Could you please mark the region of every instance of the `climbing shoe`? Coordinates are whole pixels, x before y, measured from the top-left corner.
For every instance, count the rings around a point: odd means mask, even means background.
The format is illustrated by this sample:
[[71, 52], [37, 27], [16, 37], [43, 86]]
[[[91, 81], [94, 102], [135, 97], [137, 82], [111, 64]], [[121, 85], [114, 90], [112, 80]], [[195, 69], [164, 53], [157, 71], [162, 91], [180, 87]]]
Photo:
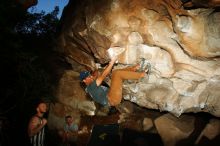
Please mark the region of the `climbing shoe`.
[[140, 64], [139, 62], [140, 68], [139, 67], [138, 72], [146, 72], [147, 73], [149, 71], [150, 65], [145, 58], [141, 58]]
[[140, 79], [140, 81], [143, 81], [144, 78], [148, 80], [149, 80], [149, 75], [151, 71], [151, 65], [145, 58], [141, 58], [141, 60], [139, 64], [140, 64], [140, 68], [139, 68], [138, 72], [145, 72], [146, 73], [145, 77]]

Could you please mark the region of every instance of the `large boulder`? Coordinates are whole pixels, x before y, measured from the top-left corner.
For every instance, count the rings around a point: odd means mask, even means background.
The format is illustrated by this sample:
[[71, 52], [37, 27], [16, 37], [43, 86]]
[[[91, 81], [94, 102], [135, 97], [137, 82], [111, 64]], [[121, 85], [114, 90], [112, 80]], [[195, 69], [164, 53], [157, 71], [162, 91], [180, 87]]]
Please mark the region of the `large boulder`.
[[[135, 64], [142, 58], [146, 58], [151, 67], [149, 75], [139, 82], [128, 81], [123, 85], [124, 90], [123, 95], [124, 99], [128, 100], [148, 109], [156, 109], [162, 111], [167, 111], [178, 117], [183, 113], [194, 112], [207, 112], [215, 116], [220, 117], [220, 85], [220, 62], [219, 58], [220, 54], [220, 12], [212, 8], [199, 8], [187, 10], [183, 8], [184, 3], [179, 0], [172, 1], [168, 0], [156, 0], [158, 1], [144, 0], [139, 1], [133, 0], [86, 0], [82, 1], [78, 0], [70, 0], [61, 18], [62, 22], [61, 30], [57, 41], [56, 49], [65, 54], [67, 60], [71, 63], [77, 63], [90, 70], [94, 70], [108, 62], [109, 58], [107, 50], [110, 47], [117, 46], [125, 48], [125, 52], [119, 56], [119, 64], [117, 68]], [[81, 93], [76, 96], [72, 94], [68, 95], [63, 95], [57, 94], [56, 96], [63, 101], [67, 98], [73, 100], [69, 104], [74, 105], [76, 100], [80, 98], [85, 98], [85, 95]], [[63, 85], [67, 90], [79, 82], [76, 80], [70, 84]], [[77, 92], [82, 90], [76, 88]], [[65, 94], [66, 90], [60, 93]], [[67, 83], [69, 79], [63, 83]]]

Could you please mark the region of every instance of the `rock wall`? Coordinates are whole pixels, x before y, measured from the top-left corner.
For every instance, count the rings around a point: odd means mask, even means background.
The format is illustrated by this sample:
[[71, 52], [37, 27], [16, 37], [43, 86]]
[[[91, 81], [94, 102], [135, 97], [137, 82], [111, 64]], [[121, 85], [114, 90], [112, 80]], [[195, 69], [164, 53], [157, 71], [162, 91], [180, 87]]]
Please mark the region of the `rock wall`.
[[[220, 25], [220, 11], [214, 7], [210, 8], [196, 8], [187, 10], [183, 7], [187, 5], [179, 0], [169, 1], [171, 0], [158, 0], [156, 1], [148, 0], [86, 0], [82, 1], [78, 0], [70, 0], [62, 15], [62, 25], [56, 49], [66, 55], [66, 59], [72, 64], [74, 69], [77, 64], [83, 67], [77, 71], [85, 69], [93, 70], [97, 68], [97, 64], [103, 64], [109, 61], [107, 51], [108, 47], [119, 46], [127, 49], [119, 58], [119, 65], [114, 68], [118, 68], [138, 63], [141, 58], [146, 58], [152, 67], [149, 75], [138, 83], [131, 81], [124, 82], [123, 98], [149, 109], [157, 109], [161, 111], [167, 111], [179, 117], [182, 113], [195, 112], [207, 112], [215, 116], [220, 117]], [[68, 98], [64, 92], [60, 92], [58, 97]], [[76, 96], [72, 93], [70, 100], [75, 100]], [[69, 101], [65, 103], [72, 106]], [[71, 84], [79, 84], [78, 81]]]

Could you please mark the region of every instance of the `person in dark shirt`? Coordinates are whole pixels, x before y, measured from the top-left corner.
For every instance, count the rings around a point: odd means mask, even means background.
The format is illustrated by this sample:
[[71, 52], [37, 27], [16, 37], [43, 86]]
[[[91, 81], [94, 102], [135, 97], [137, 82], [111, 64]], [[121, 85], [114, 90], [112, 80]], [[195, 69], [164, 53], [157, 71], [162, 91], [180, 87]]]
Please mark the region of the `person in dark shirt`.
[[80, 79], [86, 86], [85, 91], [91, 96], [94, 101], [104, 106], [115, 106], [119, 105], [122, 99], [122, 86], [123, 80], [132, 79], [137, 80], [144, 77], [146, 73], [148, 70], [146, 65], [144, 65], [144, 61], [143, 61], [138, 65], [132, 66], [134, 67], [129, 67], [122, 69], [117, 69], [113, 70], [112, 75], [110, 87], [103, 86], [102, 83], [112, 70], [114, 64], [117, 59], [117, 57], [113, 57], [107, 66], [101, 74], [98, 74], [94, 75], [87, 71], [84, 71], [80, 72]]

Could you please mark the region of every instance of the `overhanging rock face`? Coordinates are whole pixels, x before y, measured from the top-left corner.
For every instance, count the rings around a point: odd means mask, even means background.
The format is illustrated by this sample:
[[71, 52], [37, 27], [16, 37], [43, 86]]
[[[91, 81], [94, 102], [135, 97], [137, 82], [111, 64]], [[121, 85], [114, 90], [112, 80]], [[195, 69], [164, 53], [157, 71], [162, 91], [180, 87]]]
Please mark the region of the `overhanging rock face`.
[[76, 62], [93, 70], [96, 68], [96, 63], [105, 64], [109, 59], [106, 51], [109, 47], [118, 46], [126, 48], [124, 53], [120, 55], [119, 61], [122, 65], [116, 67], [122, 67], [132, 64], [136, 64], [140, 58], [146, 58], [152, 67], [149, 75], [139, 82], [127, 81], [124, 84], [124, 90], [123, 95], [124, 99], [129, 100], [143, 107], [151, 109], [158, 109], [162, 111], [168, 111], [177, 116], [187, 112], [208, 112], [215, 116], [220, 117], [220, 21], [220, 13], [213, 8], [199, 8], [188, 10], [184, 10], [182, 1], [159, 0], [155, 1], [149, 0], [91, 0], [79, 1], [72, 0], [65, 9], [62, 19], [61, 33], [58, 40], [58, 49], [66, 54], [67, 58]]

